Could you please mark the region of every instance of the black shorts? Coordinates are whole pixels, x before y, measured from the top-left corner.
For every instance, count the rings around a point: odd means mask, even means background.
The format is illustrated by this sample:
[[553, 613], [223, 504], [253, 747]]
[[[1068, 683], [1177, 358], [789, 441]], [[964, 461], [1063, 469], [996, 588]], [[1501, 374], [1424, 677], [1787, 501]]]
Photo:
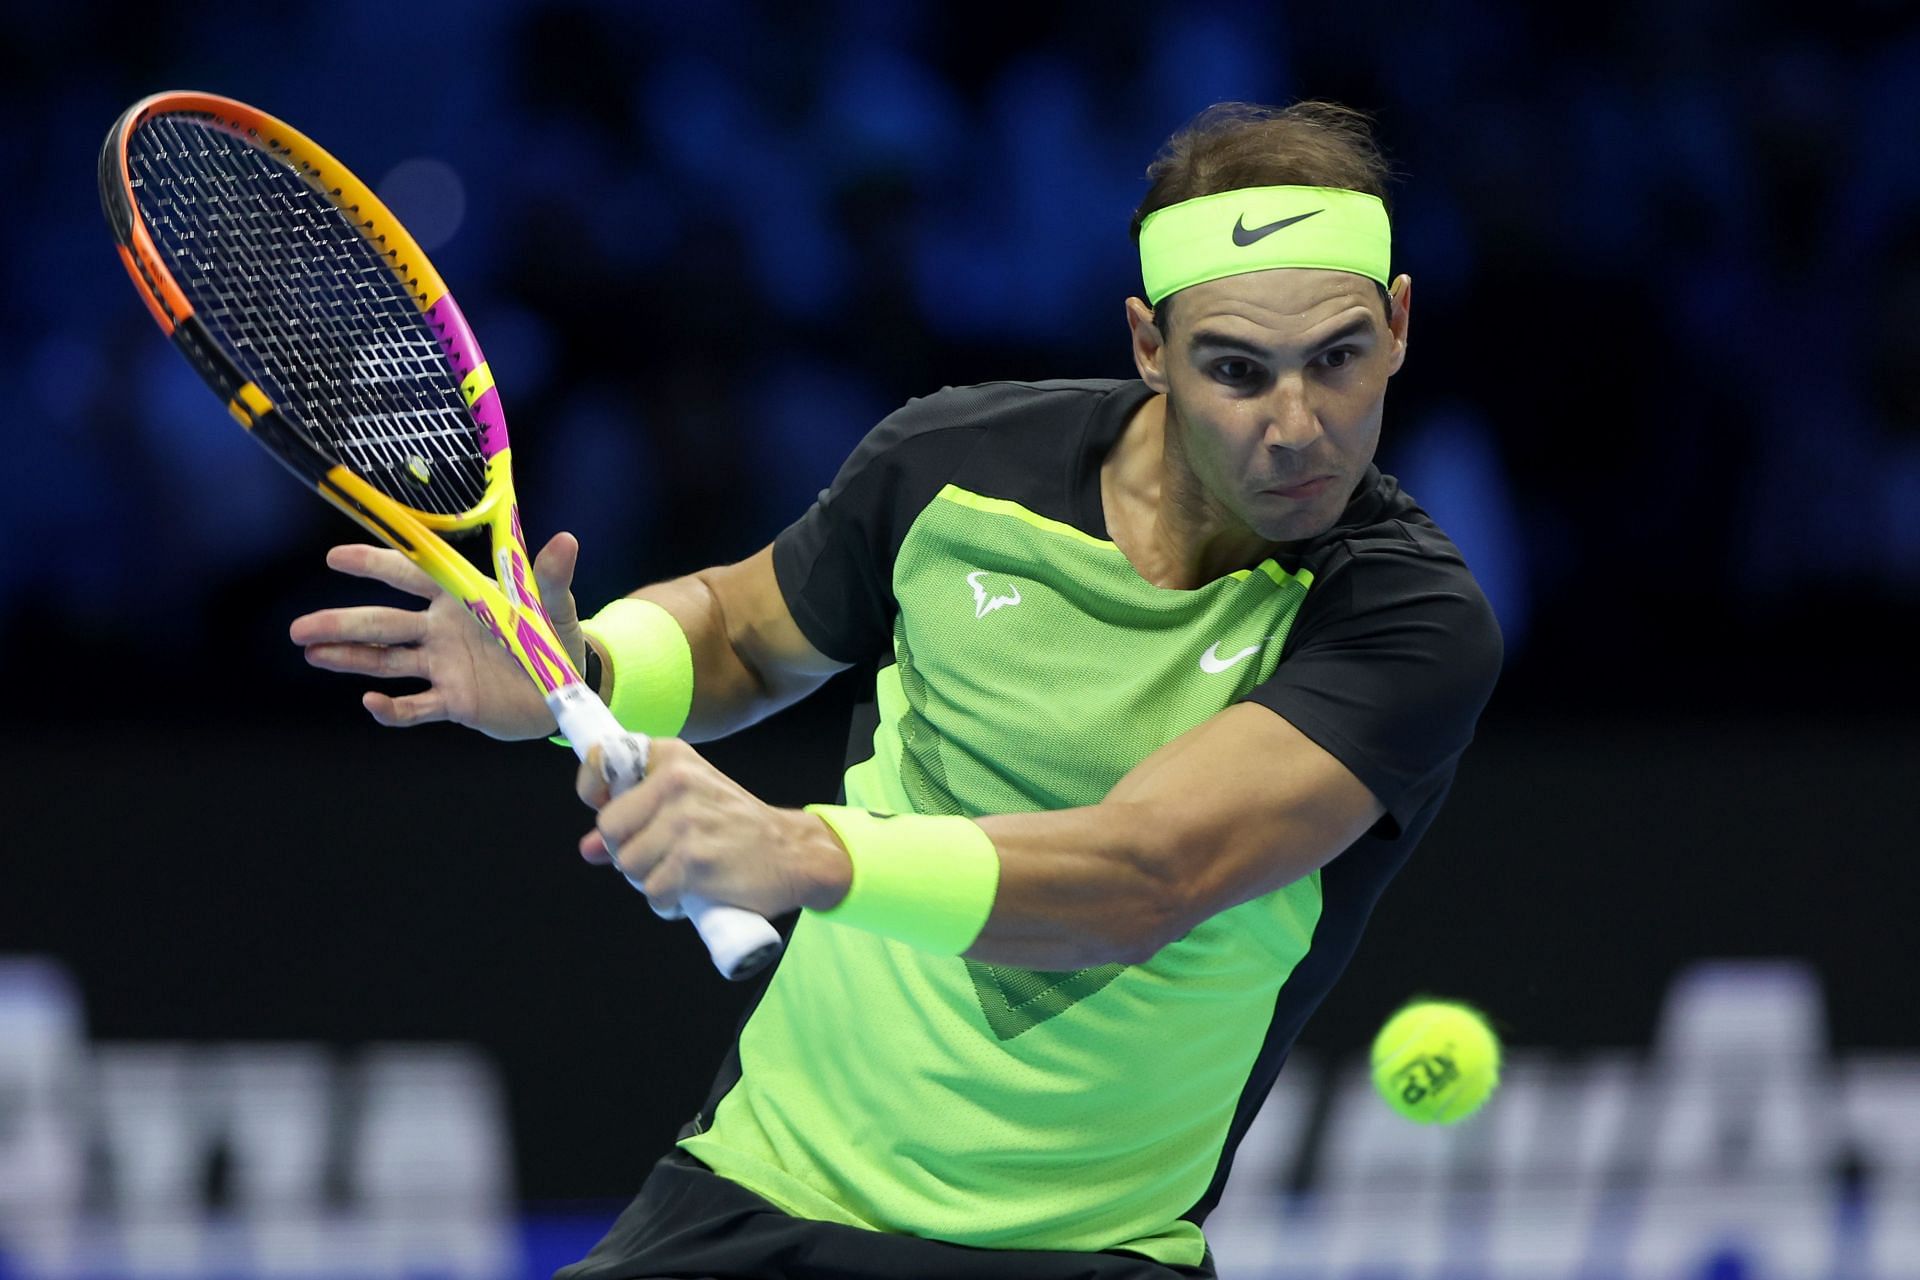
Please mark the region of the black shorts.
[[1168, 1266], [1137, 1255], [980, 1249], [793, 1217], [744, 1188], [714, 1174], [692, 1156], [676, 1149], [656, 1165], [636, 1198], [586, 1258], [557, 1272], [554, 1280], [1173, 1280], [1215, 1280], [1210, 1256], [1198, 1267]]

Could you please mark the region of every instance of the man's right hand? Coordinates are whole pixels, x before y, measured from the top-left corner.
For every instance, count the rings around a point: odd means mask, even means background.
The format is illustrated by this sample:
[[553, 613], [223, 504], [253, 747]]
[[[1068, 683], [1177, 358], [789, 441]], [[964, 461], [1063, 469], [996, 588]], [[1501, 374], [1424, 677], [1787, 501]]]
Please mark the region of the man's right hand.
[[[430, 602], [424, 610], [369, 605], [316, 611], [293, 620], [289, 637], [304, 649], [307, 662], [322, 669], [385, 679], [426, 680], [426, 690], [397, 696], [378, 691], [363, 693], [362, 704], [383, 725], [403, 727], [448, 720], [500, 739], [523, 739], [551, 735], [557, 726], [540, 693], [513, 657], [475, 621], [464, 605], [398, 551], [363, 544], [332, 547], [327, 556], [328, 567], [351, 576], [374, 580]], [[558, 636], [578, 667], [585, 654], [570, 586], [580, 548], [571, 534], [559, 533], [540, 552], [534, 561], [535, 580]]]

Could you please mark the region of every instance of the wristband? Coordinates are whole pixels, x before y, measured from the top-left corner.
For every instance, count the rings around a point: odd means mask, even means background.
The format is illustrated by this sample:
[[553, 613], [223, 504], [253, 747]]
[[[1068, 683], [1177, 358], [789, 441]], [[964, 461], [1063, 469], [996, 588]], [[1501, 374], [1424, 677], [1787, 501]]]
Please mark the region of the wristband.
[[651, 601], [628, 597], [613, 601], [580, 626], [584, 635], [590, 637], [604, 654], [611, 680], [608, 704], [616, 719], [627, 729], [659, 737], [674, 737], [683, 729], [690, 713], [693, 693], [693, 661], [688, 637], [669, 611]]
[[987, 923], [999, 881], [999, 857], [988, 835], [971, 819], [956, 816], [888, 815], [850, 806], [810, 805], [805, 810], [823, 820], [843, 843], [853, 864], [849, 891], [838, 905], [819, 914], [823, 919], [867, 930], [936, 954], [957, 955], [969, 948]]
[[599, 696], [604, 673], [600, 653], [592, 643], [583, 643], [584, 657], [580, 669], [582, 681], [590, 691]]

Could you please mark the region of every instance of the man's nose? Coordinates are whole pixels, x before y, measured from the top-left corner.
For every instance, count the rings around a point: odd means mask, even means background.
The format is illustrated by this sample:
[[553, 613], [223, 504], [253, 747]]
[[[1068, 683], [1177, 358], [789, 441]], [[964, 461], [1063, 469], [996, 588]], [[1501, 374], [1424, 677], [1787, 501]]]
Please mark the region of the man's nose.
[[1314, 443], [1323, 433], [1315, 408], [1310, 402], [1304, 378], [1296, 376], [1284, 376], [1276, 380], [1268, 401], [1268, 414], [1262, 440], [1269, 448], [1298, 451]]

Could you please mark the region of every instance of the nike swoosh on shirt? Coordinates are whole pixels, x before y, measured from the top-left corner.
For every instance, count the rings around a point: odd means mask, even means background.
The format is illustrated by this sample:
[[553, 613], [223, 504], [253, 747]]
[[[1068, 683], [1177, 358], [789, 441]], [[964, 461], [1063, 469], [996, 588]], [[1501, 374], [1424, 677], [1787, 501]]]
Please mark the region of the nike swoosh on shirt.
[[1250, 230], [1244, 226], [1244, 215], [1237, 219], [1232, 232], [1233, 242], [1238, 246], [1245, 247], [1253, 244], [1274, 232], [1324, 211], [1321, 209], [1282, 219]]
[[1208, 674], [1218, 674], [1224, 672], [1260, 650], [1264, 644], [1255, 644], [1247, 647], [1228, 657], [1223, 658], [1218, 654], [1219, 645], [1217, 641], [1199, 657], [1199, 667]]

